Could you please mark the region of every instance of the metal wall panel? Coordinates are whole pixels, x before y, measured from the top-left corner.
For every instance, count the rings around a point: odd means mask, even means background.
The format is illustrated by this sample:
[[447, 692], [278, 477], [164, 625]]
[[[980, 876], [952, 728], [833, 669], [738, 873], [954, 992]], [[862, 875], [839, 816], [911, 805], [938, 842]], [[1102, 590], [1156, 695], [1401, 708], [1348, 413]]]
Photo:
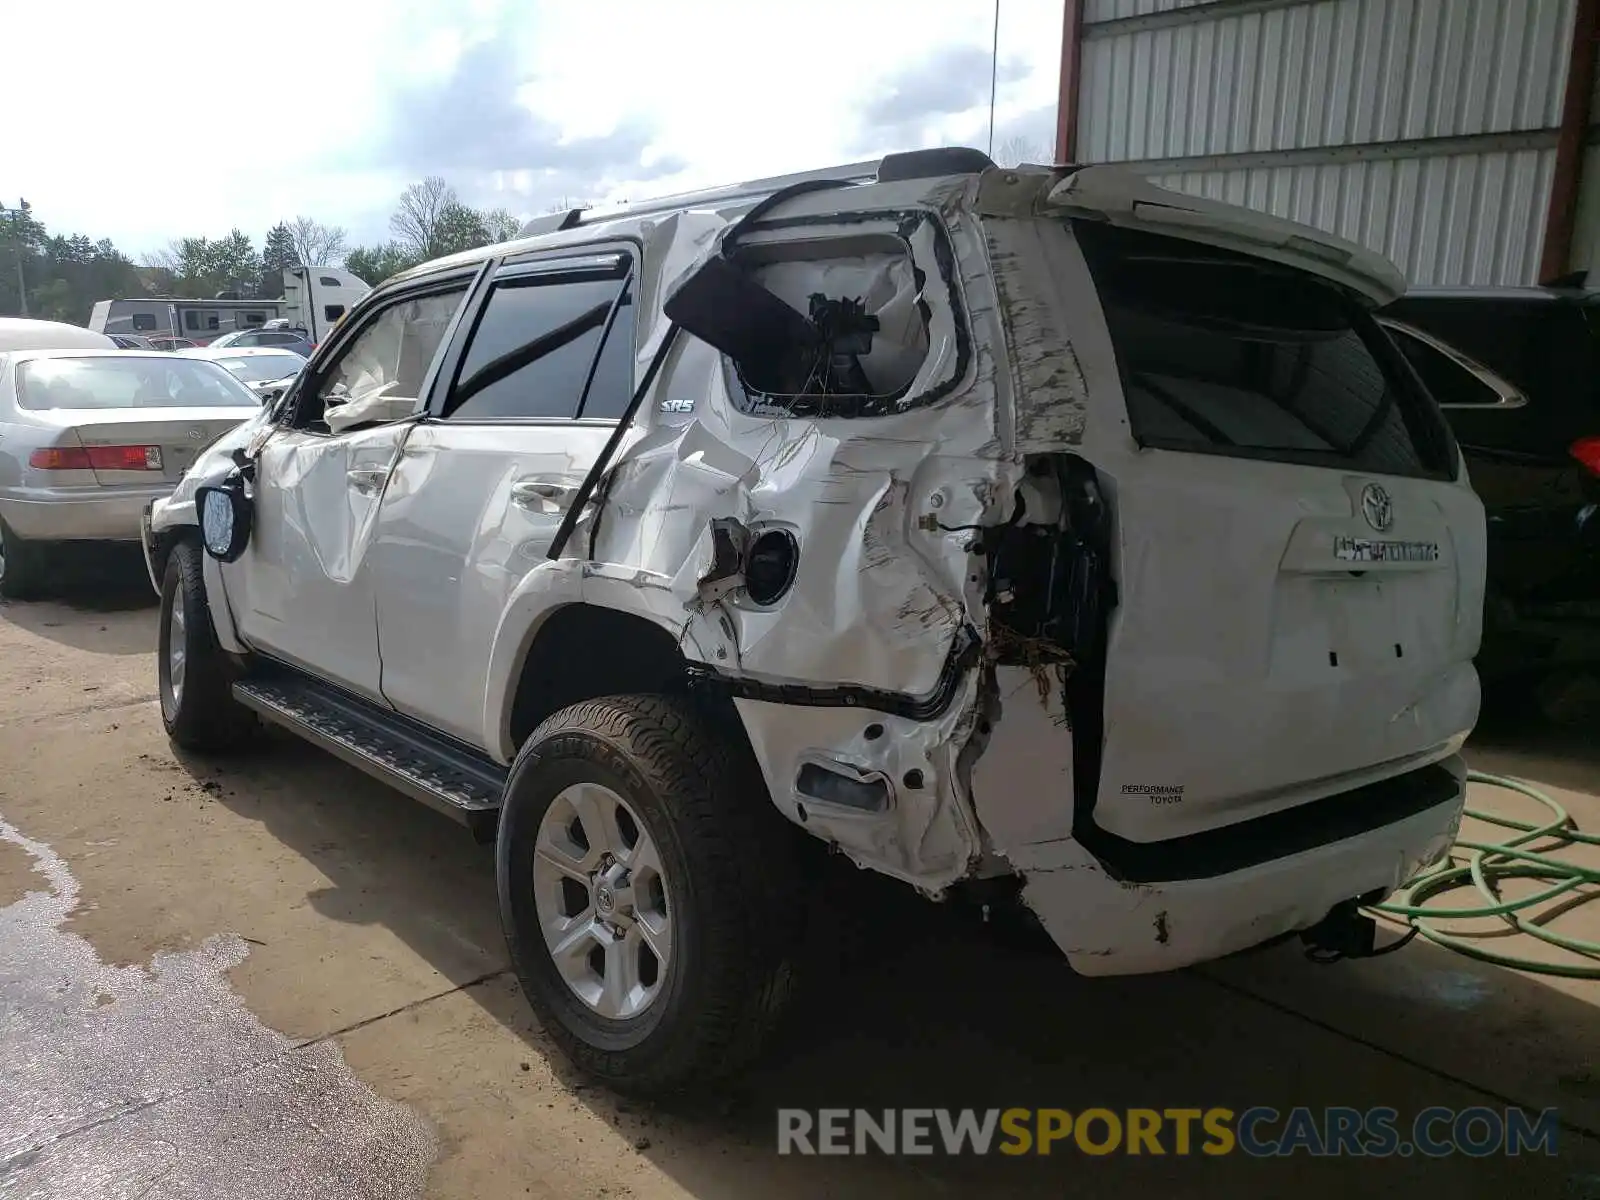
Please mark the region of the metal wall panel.
[[1542, 229], [1554, 165], [1554, 149], [1287, 167], [1183, 173], [1154, 177], [1164, 187], [1244, 205], [1322, 228], [1380, 251], [1396, 263], [1411, 282], [1441, 285], [1529, 282], [1537, 276]]
[[[1514, 283], [1534, 280], [1554, 158], [1549, 131], [1558, 124], [1576, 0], [1318, 0], [1183, 12], [1164, 0], [1095, 0], [1086, 7], [1079, 114], [1079, 159], [1090, 162], [1150, 163], [1166, 185], [1236, 200], [1352, 237], [1391, 256], [1415, 283]], [[1426, 139], [1515, 133], [1528, 130], [1530, 145], [1426, 145]], [[1247, 162], [1172, 172], [1170, 160], [1234, 154], [1262, 155]], [[1294, 151], [1295, 163], [1274, 165], [1272, 154]], [[1381, 143], [1410, 142], [1386, 151]]]
[[1170, 11], [1209, 2], [1209, 0], [1087, 0], [1084, 6], [1084, 24], [1091, 24], [1117, 19]]
[[[1585, 148], [1575, 215], [1572, 247], [1568, 265], [1573, 271], [1584, 270], [1591, 272], [1596, 283], [1600, 283], [1600, 146], [1589, 145]], [[1588, 117], [1591, 125], [1600, 124], [1600, 70], [1596, 70]]]
[[1545, 128], [1558, 124], [1574, 0], [1326, 0], [1098, 38], [1085, 28], [1078, 145], [1088, 161], [1101, 162], [1258, 151]]
[[1600, 146], [1587, 146], [1584, 153], [1581, 179], [1575, 214], [1572, 244], [1568, 267], [1574, 271], [1586, 271], [1591, 273], [1592, 282], [1600, 284]]

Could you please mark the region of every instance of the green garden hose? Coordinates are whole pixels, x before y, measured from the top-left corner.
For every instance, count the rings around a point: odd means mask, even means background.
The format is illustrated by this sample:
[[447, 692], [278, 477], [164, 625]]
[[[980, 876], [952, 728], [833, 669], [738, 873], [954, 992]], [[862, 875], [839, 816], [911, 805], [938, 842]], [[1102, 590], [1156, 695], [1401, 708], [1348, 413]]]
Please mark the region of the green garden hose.
[[[1587, 884], [1600, 884], [1600, 868], [1584, 866], [1555, 857], [1555, 852], [1575, 843], [1600, 847], [1600, 836], [1582, 832], [1562, 804], [1525, 782], [1471, 770], [1469, 781], [1518, 792], [1549, 809], [1552, 818], [1543, 824], [1525, 823], [1493, 812], [1467, 807], [1467, 816], [1515, 832], [1502, 842], [1480, 842], [1458, 838], [1448, 859], [1410, 880], [1402, 890], [1408, 903], [1373, 904], [1372, 911], [1406, 920], [1418, 935], [1447, 948], [1487, 962], [1533, 973], [1587, 979], [1600, 979], [1600, 943], [1555, 932], [1537, 917], [1525, 915], [1527, 911]], [[1499, 917], [1514, 930], [1591, 960], [1586, 963], [1540, 961], [1485, 947], [1483, 938], [1445, 932], [1437, 926], [1442, 921]], [[1467, 885], [1470, 881], [1482, 898], [1481, 904], [1462, 907], [1428, 906], [1428, 897]], [[1503, 898], [1498, 891], [1501, 881], [1517, 878], [1538, 880], [1550, 885], [1515, 901]], [[1561, 843], [1553, 850], [1533, 851], [1524, 847], [1546, 841]]]

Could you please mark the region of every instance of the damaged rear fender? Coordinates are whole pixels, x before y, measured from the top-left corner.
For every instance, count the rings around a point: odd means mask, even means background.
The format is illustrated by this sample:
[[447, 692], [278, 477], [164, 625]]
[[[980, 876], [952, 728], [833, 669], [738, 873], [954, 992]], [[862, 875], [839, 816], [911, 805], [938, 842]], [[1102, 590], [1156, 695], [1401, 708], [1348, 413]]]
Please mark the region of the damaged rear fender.
[[775, 805], [787, 819], [848, 855], [858, 865], [895, 877], [931, 895], [970, 875], [982, 849], [979, 831], [971, 818], [962, 752], [973, 732], [981, 672], [967, 670], [955, 699], [937, 721], [922, 721], [854, 707], [806, 707], [747, 699], [735, 701]]
[[525, 665], [547, 623], [560, 611], [574, 605], [646, 621], [666, 634], [688, 661], [726, 661], [732, 650], [731, 635], [714, 620], [696, 615], [687, 618], [681, 603], [673, 601], [669, 579], [642, 569], [619, 565], [565, 559], [546, 563], [527, 574], [506, 605], [496, 631], [486, 680], [483, 710], [483, 744], [500, 762], [509, 763], [518, 749], [512, 725], [513, 707]]

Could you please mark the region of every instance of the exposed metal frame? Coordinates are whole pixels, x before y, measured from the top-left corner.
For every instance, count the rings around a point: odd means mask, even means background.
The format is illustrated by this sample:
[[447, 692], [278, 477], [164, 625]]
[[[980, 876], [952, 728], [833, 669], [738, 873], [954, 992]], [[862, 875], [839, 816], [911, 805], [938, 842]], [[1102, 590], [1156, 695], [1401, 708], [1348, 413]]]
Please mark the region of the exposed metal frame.
[[1210, 0], [1206, 2], [1152, 13], [1109, 19], [1085, 24], [1082, 36], [1092, 39], [1193, 24], [1293, 7], [1304, 6], [1316, 0]]
[[1600, 0], [1577, 0], [1556, 150], [1556, 158], [1544, 230], [1539, 279], [1549, 284], [1567, 274], [1582, 180], [1583, 159], [1596, 64], [1596, 41], [1600, 34]]
[[[1325, 165], [1361, 161], [1385, 160], [1547, 149], [1558, 144], [1560, 129], [1542, 129], [1460, 135], [1352, 144], [1327, 145], [1284, 150], [1235, 152], [1227, 154], [1134, 160], [1116, 163], [1147, 176], [1195, 172]], [[1600, 126], [1582, 132], [1590, 142], [1600, 141]]]
[[1074, 162], [1076, 150], [1079, 97], [1081, 86], [1082, 43], [1084, 30], [1083, 13], [1083, 0], [1064, 0], [1063, 33], [1058, 88], [1058, 111], [1054, 162], [1062, 166]]

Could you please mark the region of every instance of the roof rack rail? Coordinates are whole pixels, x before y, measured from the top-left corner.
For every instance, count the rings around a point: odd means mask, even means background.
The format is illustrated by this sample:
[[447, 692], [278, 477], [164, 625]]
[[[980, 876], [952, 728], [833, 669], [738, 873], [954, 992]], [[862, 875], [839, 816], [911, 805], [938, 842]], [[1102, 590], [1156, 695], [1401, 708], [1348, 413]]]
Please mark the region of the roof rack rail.
[[762, 197], [801, 182], [831, 180], [859, 184], [950, 174], [974, 173], [995, 165], [983, 152], [963, 147], [942, 147], [890, 154], [885, 157], [664, 196], [637, 203], [629, 203], [550, 214], [531, 219], [521, 228], [518, 237], [536, 236], [621, 217], [675, 211], [702, 205], [723, 204]]
[[580, 208], [571, 208], [533, 218], [526, 222], [519, 231], [517, 237], [528, 237], [562, 231], [573, 228], [580, 222], [584, 209]]
[[763, 196], [799, 182], [813, 180], [838, 179], [853, 183], [867, 183], [875, 181], [879, 159], [672, 194], [636, 203], [625, 203], [533, 218], [524, 225], [518, 236], [534, 236], [619, 217], [674, 211], [705, 204], [727, 203]]

